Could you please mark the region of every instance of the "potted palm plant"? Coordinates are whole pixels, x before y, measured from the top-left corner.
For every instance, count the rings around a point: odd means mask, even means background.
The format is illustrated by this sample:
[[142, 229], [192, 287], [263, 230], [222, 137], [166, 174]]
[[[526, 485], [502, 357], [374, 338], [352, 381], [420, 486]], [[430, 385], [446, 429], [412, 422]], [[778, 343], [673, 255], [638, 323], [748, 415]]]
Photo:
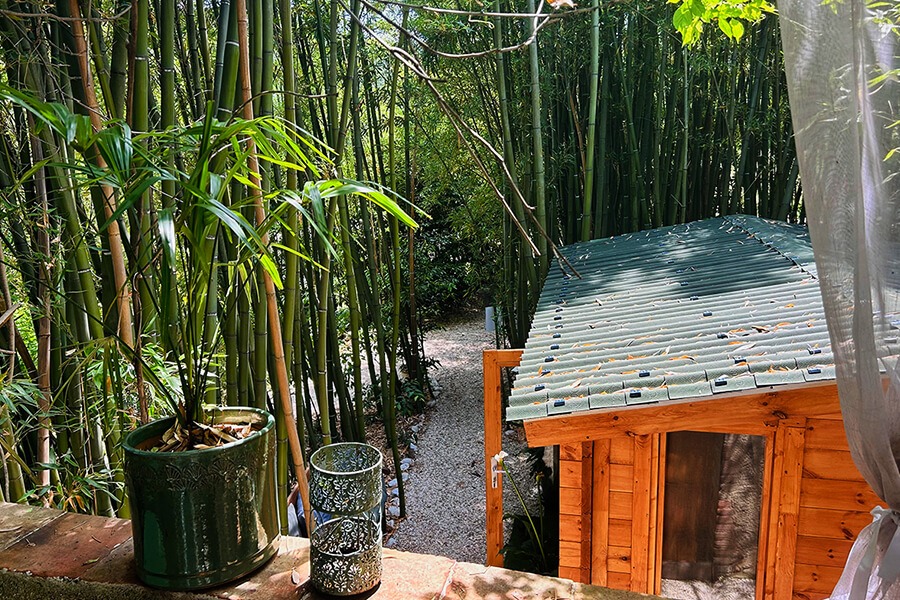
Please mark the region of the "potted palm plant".
[[[372, 187], [342, 179], [320, 179], [316, 164], [326, 160], [318, 143], [270, 118], [218, 122], [209, 103], [206, 118], [191, 126], [135, 135], [123, 124], [111, 124], [98, 131], [61, 105], [41, 103], [5, 87], [0, 94], [22, 105], [86, 156], [103, 156], [103, 162], [87, 160], [65, 165], [89, 182], [102, 185], [116, 200], [110, 223], [146, 197], [148, 190], [169, 190], [170, 195], [161, 197], [152, 229], [132, 228], [131, 235], [150, 235], [152, 243], [131, 245], [150, 249], [155, 259], [132, 257], [141, 277], [153, 272], [157, 284], [147, 293], [159, 321], [154, 325], [177, 370], [177, 383], [148, 367], [145, 380], [169, 403], [172, 415], [137, 427], [124, 440], [126, 485], [131, 508], [137, 574], [147, 584], [166, 589], [194, 589], [215, 586], [240, 577], [262, 565], [274, 554], [279, 529], [276, 511], [274, 469], [275, 450], [274, 419], [267, 411], [248, 407], [218, 407], [210, 404], [217, 399], [216, 363], [223, 333], [215, 309], [233, 310], [239, 293], [252, 294], [253, 269], [263, 268], [277, 285], [281, 280], [267, 240], [269, 228], [284, 225], [283, 213], [290, 208], [301, 212], [333, 252], [325, 232], [326, 204], [339, 195], [357, 195], [377, 204], [413, 227], [415, 223], [393, 200]], [[284, 190], [267, 194], [269, 218], [253, 223], [245, 216], [253, 207], [228, 195], [234, 186], [254, 187], [256, 174], [248, 172], [245, 147], [249, 139], [260, 149], [259, 159], [282, 168], [303, 171], [308, 181], [302, 191]], [[141, 364], [139, 344], [122, 351]]]

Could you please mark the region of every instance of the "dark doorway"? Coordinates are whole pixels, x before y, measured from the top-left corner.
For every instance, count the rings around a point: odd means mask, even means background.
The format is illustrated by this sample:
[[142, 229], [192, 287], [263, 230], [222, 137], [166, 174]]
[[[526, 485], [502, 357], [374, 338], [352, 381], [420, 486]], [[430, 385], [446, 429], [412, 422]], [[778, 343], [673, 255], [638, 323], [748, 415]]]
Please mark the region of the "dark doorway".
[[662, 591], [664, 596], [681, 600], [713, 599], [718, 600], [752, 598], [754, 594], [758, 547], [758, 538], [765, 449], [765, 438], [758, 436], [696, 432], [669, 432], [666, 444], [662, 555]]

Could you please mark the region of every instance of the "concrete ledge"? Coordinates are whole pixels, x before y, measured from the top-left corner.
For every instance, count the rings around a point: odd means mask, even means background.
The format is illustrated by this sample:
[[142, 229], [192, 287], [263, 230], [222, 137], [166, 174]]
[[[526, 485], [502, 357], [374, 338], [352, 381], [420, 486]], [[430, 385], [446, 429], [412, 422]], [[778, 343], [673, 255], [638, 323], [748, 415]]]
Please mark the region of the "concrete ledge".
[[[0, 508], [0, 599], [42, 600], [52, 598], [79, 600], [203, 600], [284, 599], [315, 600], [329, 598], [313, 590], [309, 583], [309, 547], [306, 538], [281, 537], [278, 555], [258, 572], [231, 584], [199, 593], [165, 592], [146, 587], [138, 581], [134, 568], [130, 521], [80, 515], [24, 505], [1, 503]], [[408, 553], [384, 549], [384, 578], [378, 588], [360, 597], [381, 600], [633, 600], [653, 597], [580, 584], [567, 580], [454, 561], [448, 558]]]

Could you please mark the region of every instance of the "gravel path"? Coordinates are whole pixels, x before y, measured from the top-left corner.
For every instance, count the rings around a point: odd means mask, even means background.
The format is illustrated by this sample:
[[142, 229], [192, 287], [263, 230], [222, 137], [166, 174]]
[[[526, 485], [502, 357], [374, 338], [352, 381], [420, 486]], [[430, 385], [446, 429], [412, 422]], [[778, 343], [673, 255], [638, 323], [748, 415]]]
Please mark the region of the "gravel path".
[[432, 376], [439, 384], [440, 390], [425, 426], [418, 434], [418, 450], [406, 487], [407, 518], [400, 525], [386, 545], [405, 551], [441, 555], [457, 560], [484, 564], [486, 551], [483, 449], [483, 413], [482, 350], [494, 347], [494, 335], [484, 331], [483, 314], [470, 313], [429, 333], [424, 343], [426, 355], [439, 360], [440, 366], [432, 369]]

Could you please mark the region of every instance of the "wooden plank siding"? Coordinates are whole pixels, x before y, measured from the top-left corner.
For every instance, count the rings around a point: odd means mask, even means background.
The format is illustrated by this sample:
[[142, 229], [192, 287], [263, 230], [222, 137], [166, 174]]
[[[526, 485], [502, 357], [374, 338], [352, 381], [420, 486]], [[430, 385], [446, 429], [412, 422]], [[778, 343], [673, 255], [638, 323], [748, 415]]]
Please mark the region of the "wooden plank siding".
[[658, 594], [662, 559], [663, 504], [665, 492], [666, 432], [682, 430], [765, 435], [766, 446], [760, 526], [756, 600], [822, 600], [830, 595], [857, 534], [873, 519], [868, 512], [880, 502], [854, 466], [844, 434], [834, 383], [736, 394], [706, 400], [570, 415], [525, 422], [530, 445], [542, 445], [551, 439], [560, 444], [560, 576], [613, 588]]
[[841, 573], [853, 542], [861, 529], [873, 521], [869, 511], [877, 504], [883, 504], [865, 482], [852, 461], [839, 412], [808, 419], [805, 434], [806, 445], [800, 490], [794, 573], [791, 597], [800, 600], [821, 600], [829, 596]]
[[593, 524], [590, 548], [590, 583], [627, 590], [632, 587], [632, 560], [631, 553], [633, 529], [632, 525], [635, 472], [635, 442], [630, 437], [593, 441], [592, 493], [591, 520]]
[[560, 444], [559, 457], [560, 516], [559, 527], [559, 576], [583, 583], [591, 583], [593, 459], [594, 443]]

